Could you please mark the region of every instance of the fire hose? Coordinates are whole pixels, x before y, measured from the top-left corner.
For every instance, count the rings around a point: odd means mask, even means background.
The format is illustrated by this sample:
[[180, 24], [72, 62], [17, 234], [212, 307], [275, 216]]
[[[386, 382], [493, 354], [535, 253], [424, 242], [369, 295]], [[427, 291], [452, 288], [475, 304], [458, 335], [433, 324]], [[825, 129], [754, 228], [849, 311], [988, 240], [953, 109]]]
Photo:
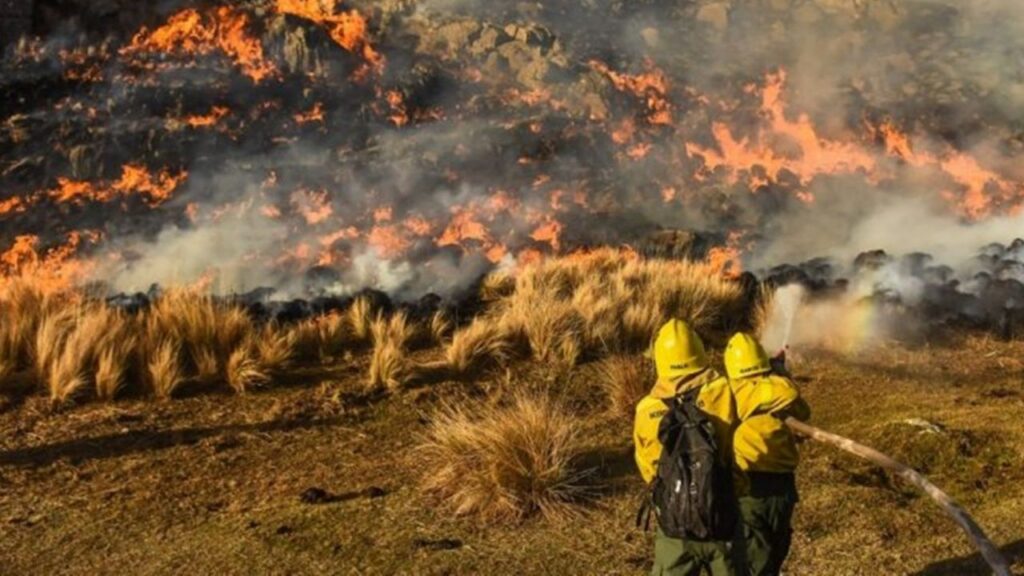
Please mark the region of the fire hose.
[[873, 463], [899, 476], [931, 497], [962, 528], [996, 576], [1011, 576], [1009, 564], [1000, 551], [984, 533], [982, 529], [966, 511], [949, 496], [914, 469], [876, 450], [858, 443], [850, 439], [825, 431], [788, 416], [784, 423], [794, 432], [819, 442], [833, 446]]

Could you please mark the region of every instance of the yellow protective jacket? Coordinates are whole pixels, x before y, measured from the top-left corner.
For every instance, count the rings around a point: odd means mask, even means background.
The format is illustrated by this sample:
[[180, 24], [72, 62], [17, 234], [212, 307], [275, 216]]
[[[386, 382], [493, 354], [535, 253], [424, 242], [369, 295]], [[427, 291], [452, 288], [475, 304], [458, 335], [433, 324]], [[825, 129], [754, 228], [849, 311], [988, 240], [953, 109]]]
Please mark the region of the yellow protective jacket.
[[658, 427], [669, 407], [664, 401], [697, 388], [701, 388], [697, 400], [698, 407], [708, 415], [715, 428], [717, 438], [723, 459], [723, 465], [730, 465], [729, 458], [732, 435], [736, 419], [735, 405], [730, 390], [729, 381], [710, 368], [682, 382], [675, 382], [659, 380], [648, 395], [639, 402], [636, 408], [633, 437], [636, 463], [645, 482], [650, 483], [656, 474], [658, 460], [663, 447], [658, 439]]
[[739, 423], [733, 437], [733, 447], [736, 467], [741, 471], [780, 473], [793, 472], [798, 465], [799, 455], [792, 432], [782, 422], [788, 415], [805, 422], [810, 416], [810, 407], [801, 397], [795, 384], [787, 378], [772, 374], [764, 374], [730, 381], [730, 385], [735, 399]]

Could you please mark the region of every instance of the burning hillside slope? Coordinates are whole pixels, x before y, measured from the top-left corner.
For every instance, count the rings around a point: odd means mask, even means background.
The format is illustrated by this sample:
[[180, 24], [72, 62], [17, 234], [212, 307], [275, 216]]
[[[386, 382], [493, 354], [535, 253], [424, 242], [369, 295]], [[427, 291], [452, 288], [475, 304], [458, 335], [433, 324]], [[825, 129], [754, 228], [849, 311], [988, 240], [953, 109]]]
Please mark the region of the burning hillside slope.
[[[1014, 240], [1023, 198], [1018, 80], [1003, 73], [1023, 48], [1018, 5], [1008, 0], [977, 2], [747, 2], [581, 2], [572, 0], [502, 7], [462, 0], [344, 3], [334, 0], [251, 0], [235, 3], [173, 1], [161, 9], [126, 8], [114, 29], [100, 28], [84, 6], [71, 22], [56, 18], [5, 49], [1, 67], [0, 268], [6, 275], [29, 269], [58, 283], [98, 281], [114, 291], [145, 290], [151, 283], [200, 285], [222, 294], [272, 286], [281, 297], [344, 294], [372, 285], [401, 298], [457, 293], [492, 268], [597, 245], [639, 245], [653, 232], [664, 228], [700, 231], [697, 257], [708, 257], [733, 273], [826, 255], [850, 262], [859, 251], [930, 252], [954, 269], [940, 284], [973, 278], [972, 251], [991, 242]], [[1021, 305], [1004, 298], [996, 309]], [[889, 214], [912, 215], [894, 223]]]

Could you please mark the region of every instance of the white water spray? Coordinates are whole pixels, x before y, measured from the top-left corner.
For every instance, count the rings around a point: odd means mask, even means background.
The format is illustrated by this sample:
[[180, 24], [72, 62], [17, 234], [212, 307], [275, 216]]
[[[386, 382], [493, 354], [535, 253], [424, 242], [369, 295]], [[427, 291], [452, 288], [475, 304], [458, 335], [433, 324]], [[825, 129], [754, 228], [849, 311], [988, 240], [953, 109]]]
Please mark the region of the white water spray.
[[773, 296], [769, 318], [762, 337], [762, 341], [767, 350], [772, 353], [784, 350], [788, 347], [791, 341], [795, 320], [805, 295], [805, 288], [797, 283], [777, 288]]

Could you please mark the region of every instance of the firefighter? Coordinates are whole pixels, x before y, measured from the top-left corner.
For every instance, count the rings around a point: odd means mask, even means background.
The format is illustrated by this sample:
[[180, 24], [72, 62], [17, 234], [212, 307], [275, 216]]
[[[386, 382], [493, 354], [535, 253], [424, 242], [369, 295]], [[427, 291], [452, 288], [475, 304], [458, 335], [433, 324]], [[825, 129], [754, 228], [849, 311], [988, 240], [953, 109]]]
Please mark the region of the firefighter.
[[768, 354], [758, 341], [749, 334], [737, 333], [730, 339], [725, 352], [724, 361], [736, 407], [738, 422], [732, 442], [736, 468], [744, 481], [737, 483], [748, 567], [752, 576], [777, 576], [790, 549], [792, 535], [791, 522], [798, 496], [794, 473], [800, 459], [794, 436], [783, 421], [788, 415], [802, 421], [810, 418], [810, 408], [792, 381], [773, 372]]
[[[699, 389], [696, 404], [713, 425], [723, 465], [730, 469], [732, 457], [729, 451], [735, 418], [735, 409], [728, 381], [711, 368], [701, 338], [682, 320], [670, 320], [659, 330], [651, 351], [655, 363], [657, 380], [651, 391], [637, 404], [634, 428], [635, 461], [644, 480], [649, 485], [655, 477], [662, 446], [658, 438], [659, 423], [669, 410], [666, 401]], [[655, 538], [655, 557], [652, 576], [694, 576], [706, 569], [714, 576], [728, 576], [744, 573], [742, 559], [743, 545], [738, 539], [727, 541], [694, 541], [671, 538], [664, 535], [659, 526]]]

